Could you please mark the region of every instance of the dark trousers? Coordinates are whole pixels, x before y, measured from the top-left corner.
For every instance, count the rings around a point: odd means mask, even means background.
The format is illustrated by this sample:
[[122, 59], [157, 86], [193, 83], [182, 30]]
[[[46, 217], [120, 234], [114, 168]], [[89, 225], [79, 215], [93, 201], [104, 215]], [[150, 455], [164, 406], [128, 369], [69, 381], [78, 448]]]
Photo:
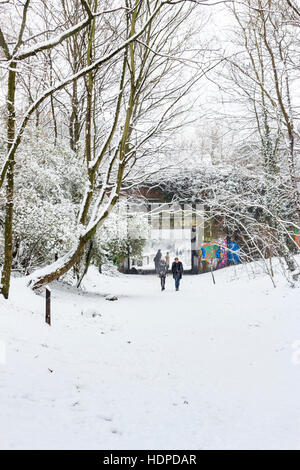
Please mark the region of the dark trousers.
[[180, 277], [176, 277], [175, 280], [175, 288], [178, 289], [179, 289], [180, 281]]
[[165, 284], [166, 276], [164, 275], [160, 275], [161, 286], [162, 290], [165, 289]]

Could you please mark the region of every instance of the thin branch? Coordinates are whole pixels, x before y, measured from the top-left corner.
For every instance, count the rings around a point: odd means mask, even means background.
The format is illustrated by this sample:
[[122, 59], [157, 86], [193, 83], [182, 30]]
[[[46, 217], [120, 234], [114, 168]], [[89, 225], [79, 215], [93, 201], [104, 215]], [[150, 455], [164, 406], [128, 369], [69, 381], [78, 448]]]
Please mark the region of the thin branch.
[[17, 51], [22, 43], [22, 41], [24, 30], [26, 25], [27, 13], [30, 2], [30, 0], [26, 0], [23, 11], [23, 14], [21, 26], [17, 42], [14, 48], [12, 55], [14, 55]]

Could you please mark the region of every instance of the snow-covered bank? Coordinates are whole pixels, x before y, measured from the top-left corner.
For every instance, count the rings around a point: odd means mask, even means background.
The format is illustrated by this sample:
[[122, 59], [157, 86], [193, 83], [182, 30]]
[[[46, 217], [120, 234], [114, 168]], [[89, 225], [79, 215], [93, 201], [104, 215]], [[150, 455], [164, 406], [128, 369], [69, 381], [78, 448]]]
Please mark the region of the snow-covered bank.
[[[277, 274], [276, 289], [262, 272], [253, 277], [253, 265], [246, 270], [241, 267], [224, 269], [215, 273], [216, 285], [212, 284], [211, 275], [184, 276], [181, 292], [174, 292], [172, 278], [167, 278], [167, 291], [160, 292], [158, 279], [154, 276], [121, 276], [117, 278], [99, 275], [93, 267], [85, 278], [82, 292], [55, 282], [52, 286], [52, 327], [44, 324], [44, 298], [36, 295], [24, 286], [24, 279], [14, 279], [11, 300], [0, 299], [0, 338], [7, 357], [0, 356], [0, 447], [10, 449], [37, 448], [176, 449], [242, 449], [300, 448], [300, 366], [297, 359], [297, 343], [300, 339], [300, 290], [287, 288], [286, 281]], [[116, 294], [120, 300], [113, 302], [105, 301], [106, 294]]]

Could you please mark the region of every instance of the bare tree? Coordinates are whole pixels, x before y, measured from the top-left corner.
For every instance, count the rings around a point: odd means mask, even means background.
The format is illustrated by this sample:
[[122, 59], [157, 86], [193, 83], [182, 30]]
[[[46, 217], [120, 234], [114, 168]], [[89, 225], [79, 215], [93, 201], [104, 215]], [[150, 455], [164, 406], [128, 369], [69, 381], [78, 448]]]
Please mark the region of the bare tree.
[[[273, 246], [276, 253], [283, 255], [291, 275], [297, 277], [298, 273], [297, 264], [292, 254], [296, 249], [293, 239], [293, 231], [299, 224], [299, 192], [295, 165], [296, 157], [296, 143], [298, 135], [294, 122], [297, 115], [297, 108], [292, 99], [291, 86], [295, 78], [295, 68], [292, 64], [295, 52], [294, 47], [295, 41], [289, 24], [289, 16], [284, 9], [285, 3], [279, 0], [248, 0], [244, 3], [237, 2], [228, 7], [235, 21], [233, 30], [235, 53], [225, 59], [223, 71], [224, 82], [221, 86], [223, 93], [234, 105], [235, 113], [231, 117], [238, 132], [239, 145], [234, 147], [231, 153], [233, 163], [236, 158], [242, 167], [251, 166], [259, 176], [258, 182], [264, 181], [264, 200], [257, 189], [257, 203], [261, 208], [265, 218], [259, 224], [251, 223], [252, 229], [256, 232], [264, 253]], [[244, 205], [245, 209], [251, 203], [245, 198]], [[227, 122], [231, 113], [228, 108]], [[237, 225], [238, 219], [232, 216]], [[239, 203], [243, 205], [243, 196]]]

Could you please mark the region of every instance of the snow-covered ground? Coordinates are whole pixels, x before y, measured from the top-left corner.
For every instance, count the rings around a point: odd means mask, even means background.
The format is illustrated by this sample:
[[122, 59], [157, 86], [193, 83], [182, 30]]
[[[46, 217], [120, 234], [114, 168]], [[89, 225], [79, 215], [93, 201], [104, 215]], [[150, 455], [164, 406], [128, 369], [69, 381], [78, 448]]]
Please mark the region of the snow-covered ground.
[[[198, 276], [184, 276], [180, 292], [174, 292], [172, 277], [167, 278], [167, 291], [160, 292], [158, 279], [154, 276], [120, 276], [116, 278], [98, 274], [95, 268], [91, 268], [85, 280], [83, 292], [58, 283], [52, 285], [52, 327], [44, 324], [44, 299], [24, 287], [24, 279], [14, 279], [10, 301], [0, 300], [0, 448], [9, 449], [140, 449], [300, 449], [300, 290], [287, 287], [286, 281], [277, 274], [277, 289], [263, 273], [252, 276], [256, 266], [247, 267], [229, 268], [215, 272], [216, 285], [212, 284], [210, 273]], [[104, 299], [108, 293], [117, 295], [120, 300], [111, 302]]]

